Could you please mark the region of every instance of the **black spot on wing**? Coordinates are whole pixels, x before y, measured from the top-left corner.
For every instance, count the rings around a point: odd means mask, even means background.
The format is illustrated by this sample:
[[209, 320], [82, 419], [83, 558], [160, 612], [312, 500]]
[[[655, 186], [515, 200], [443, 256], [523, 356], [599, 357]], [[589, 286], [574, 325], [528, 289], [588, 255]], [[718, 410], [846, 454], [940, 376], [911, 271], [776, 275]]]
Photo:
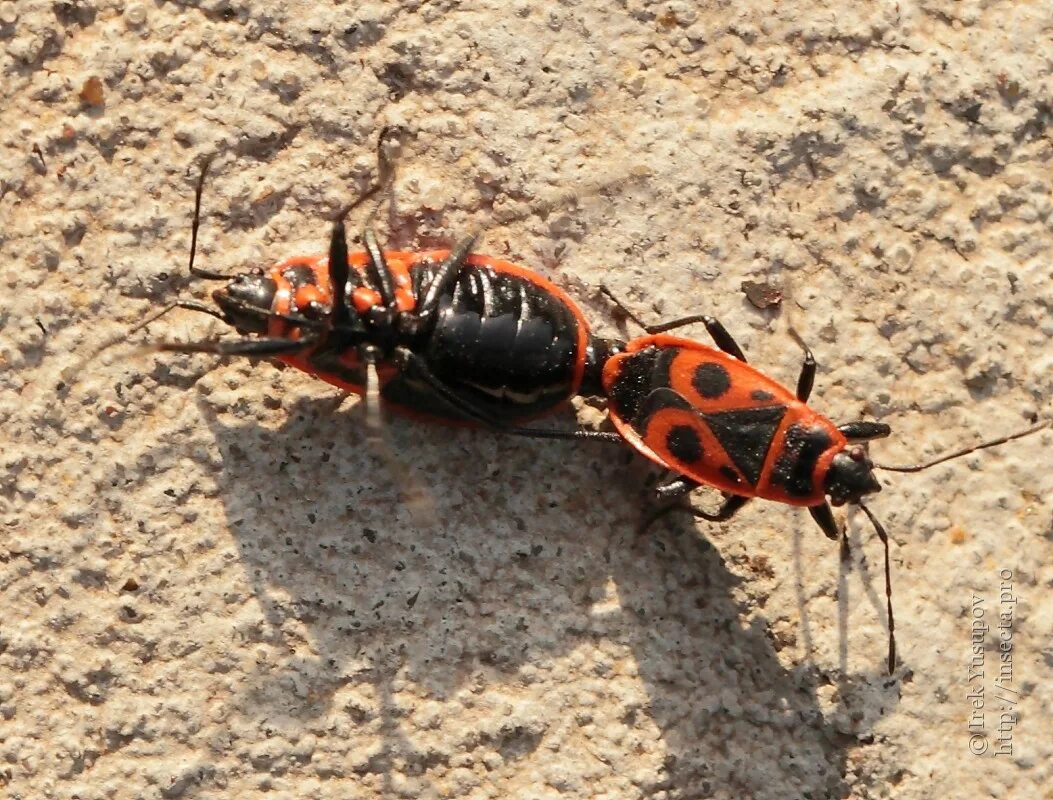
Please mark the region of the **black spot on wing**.
[[750, 395], [751, 399], [760, 402], [766, 402], [774, 399], [774, 395], [767, 391], [758, 389], [751, 391]]
[[726, 368], [718, 363], [706, 362], [701, 364], [695, 369], [692, 381], [694, 387], [703, 398], [716, 399], [725, 394], [731, 386], [731, 378]]
[[784, 437], [782, 450], [774, 464], [770, 480], [772, 484], [782, 486], [790, 496], [806, 497], [814, 492], [813, 477], [818, 459], [833, 443], [826, 430], [819, 428], [810, 428], [795, 424], [788, 428]]
[[682, 463], [695, 464], [702, 460], [704, 453], [703, 448], [697, 432], [693, 427], [686, 425], [677, 425], [670, 429], [666, 438], [666, 445], [671, 454]]
[[[694, 412], [693, 406], [681, 395], [668, 387], [660, 387], [651, 391], [637, 409], [637, 414], [632, 423], [634, 429], [647, 441], [649, 437], [649, 425], [656, 415], [665, 410], [671, 409]], [[682, 424], [673, 426], [665, 435], [665, 448], [679, 461], [686, 464], [698, 464], [704, 456], [704, 450], [697, 430], [689, 425]]]
[[705, 414], [704, 419], [719, 442], [733, 462], [752, 485], [756, 485], [760, 479], [763, 466], [777, 430], [786, 412], [786, 407], [781, 405], [759, 409], [747, 409]]

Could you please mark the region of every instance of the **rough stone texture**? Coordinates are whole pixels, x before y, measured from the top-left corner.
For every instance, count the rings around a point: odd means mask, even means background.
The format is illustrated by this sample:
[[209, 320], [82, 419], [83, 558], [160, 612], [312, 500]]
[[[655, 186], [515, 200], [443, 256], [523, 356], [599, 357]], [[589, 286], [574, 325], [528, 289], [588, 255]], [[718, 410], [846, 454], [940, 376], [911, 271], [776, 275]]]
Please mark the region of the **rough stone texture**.
[[[895, 437], [872, 447], [876, 460], [907, 462], [1049, 416], [1052, 384], [1053, 5], [1047, 2], [503, 2], [312, 3], [241, 0], [193, 3], [0, 1], [3, 124], [0, 128], [0, 415], [4, 430], [0, 479], [0, 793], [9, 798], [612, 798], [1042, 797], [1053, 781], [1053, 531], [1049, 432], [912, 476], [890, 474], [873, 507], [890, 529], [902, 665], [887, 678], [880, 546], [861, 515], [849, 514], [853, 558], [846, 566], [804, 513], [759, 502], [720, 527], [673, 518], [646, 538], [633, 535], [650, 469], [626, 450], [517, 441], [393, 420], [388, 429], [402, 475], [367, 446], [357, 410], [320, 382], [272, 366], [136, 352], [140, 342], [219, 335], [219, 322], [178, 311], [91, 361], [92, 353], [174, 297], [206, 297], [211, 286], [184, 274], [196, 164], [213, 154], [199, 262], [232, 271], [324, 248], [328, 216], [368, 184], [379, 127], [402, 126], [395, 204], [378, 221], [391, 248], [428, 247], [483, 228], [484, 249], [553, 276], [578, 296], [601, 330], [620, 330], [594, 289], [604, 281], [652, 319], [705, 310], [724, 319], [757, 364], [792, 383], [801, 355], [787, 328], [808, 340], [822, 365], [815, 404], [838, 420], [873, 417], [893, 424]], [[1019, 692], [1012, 755], [996, 755], [999, 569], [1013, 573], [1012, 691]], [[974, 596], [988, 621], [983, 679], [968, 683]], [[971, 754], [969, 689], [983, 685], [988, 754]], [[760, 311], [745, 299], [743, 281], [777, 285], [783, 305]], [[423, 483], [434, 521], [427, 525], [405, 502], [405, 482]]]

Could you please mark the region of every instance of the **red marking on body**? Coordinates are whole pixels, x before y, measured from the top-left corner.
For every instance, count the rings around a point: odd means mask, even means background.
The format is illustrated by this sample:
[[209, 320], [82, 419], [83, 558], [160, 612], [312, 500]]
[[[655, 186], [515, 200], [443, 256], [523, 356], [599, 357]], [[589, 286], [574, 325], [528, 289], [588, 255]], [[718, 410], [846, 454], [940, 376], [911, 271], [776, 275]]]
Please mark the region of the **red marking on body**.
[[301, 286], [296, 292], [295, 297], [295, 304], [297, 308], [301, 310], [309, 307], [312, 303], [328, 305], [329, 301], [329, 296], [327, 292], [323, 292], [320, 288], [314, 285]]
[[357, 313], [361, 314], [365, 314], [371, 309], [383, 305], [383, 300], [379, 291], [367, 287], [359, 286], [354, 289], [351, 295], [351, 304]]
[[[292, 257], [271, 267], [267, 275], [275, 281], [277, 288], [271, 310], [275, 314], [289, 315], [312, 301], [331, 307], [332, 295], [326, 254]], [[573, 384], [568, 391], [568, 399], [578, 393], [584, 374], [590, 327], [575, 302], [557, 285], [537, 274], [509, 262], [483, 255], [469, 254], [464, 261], [468, 267], [489, 268], [496, 272], [516, 276], [557, 298], [577, 319], [577, 360], [574, 366]], [[450, 253], [446, 248], [419, 252], [399, 251], [384, 251], [384, 258], [394, 279], [396, 306], [399, 312], [413, 311], [418, 303], [413, 293], [412, 268], [423, 263], [441, 263]], [[364, 385], [348, 382], [344, 377], [317, 369], [308, 361], [313, 349], [293, 355], [276, 356], [276, 360], [316, 377], [344, 391], [361, 395], [364, 391]], [[350, 305], [360, 314], [384, 302], [379, 292], [368, 287], [360, 286], [353, 289], [349, 297]], [[433, 416], [385, 401], [386, 407], [400, 414], [419, 420], [468, 427], [477, 427], [476, 423]], [[303, 286], [294, 293], [283, 272], [293, 266], [308, 266], [314, 273], [313, 285]], [[279, 319], [270, 319], [268, 336], [299, 339], [302, 333], [295, 325]], [[349, 267], [364, 275], [370, 258], [365, 251], [348, 253]], [[397, 368], [378, 363], [378, 376], [381, 387], [399, 374]], [[355, 370], [361, 368], [356, 351], [350, 350], [340, 356], [339, 362], [348, 369]], [[525, 420], [558, 412], [558, 406], [535, 415], [523, 416]]]
[[[665, 465], [670, 466], [682, 474], [694, 477], [703, 469], [708, 477], [704, 482], [721, 490], [736, 494], [742, 494], [749, 489], [749, 484], [741, 474], [709, 428], [698, 415], [685, 409], [670, 408], [659, 411], [650, 418], [647, 431], [647, 441]], [[695, 431], [703, 450], [702, 463], [689, 464], [679, 460], [667, 447], [668, 434], [677, 427], [688, 427]], [[736, 481], [720, 472], [721, 466], [732, 470], [740, 479]]]

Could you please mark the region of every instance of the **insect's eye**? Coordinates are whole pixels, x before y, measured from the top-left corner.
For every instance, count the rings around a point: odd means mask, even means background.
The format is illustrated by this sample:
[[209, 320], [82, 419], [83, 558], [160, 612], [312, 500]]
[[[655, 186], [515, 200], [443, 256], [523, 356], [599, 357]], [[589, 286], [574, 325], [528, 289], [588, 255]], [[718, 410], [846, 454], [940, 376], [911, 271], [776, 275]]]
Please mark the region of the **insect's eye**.
[[849, 457], [853, 460], [857, 462], [861, 462], [865, 459], [865, 454], [861, 448], [854, 448], [849, 451]]

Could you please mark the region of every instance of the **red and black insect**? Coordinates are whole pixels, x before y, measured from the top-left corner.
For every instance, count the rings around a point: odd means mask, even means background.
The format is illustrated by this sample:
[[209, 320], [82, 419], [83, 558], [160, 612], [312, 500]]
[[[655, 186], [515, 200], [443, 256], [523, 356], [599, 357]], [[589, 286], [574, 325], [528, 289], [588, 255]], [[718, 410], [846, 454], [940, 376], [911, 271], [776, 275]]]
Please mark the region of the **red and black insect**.
[[194, 263], [205, 169], [197, 185], [189, 271], [194, 277], [228, 282], [212, 294], [216, 307], [190, 300], [177, 300], [139, 326], [136, 330], [176, 307], [195, 310], [223, 320], [243, 335], [242, 339], [158, 344], [163, 351], [211, 353], [222, 356], [273, 357], [348, 391], [378, 398], [392, 410], [431, 420], [478, 425], [525, 437], [621, 440], [617, 434], [591, 431], [560, 431], [523, 427], [522, 422], [560, 410], [573, 395], [600, 395], [603, 364], [622, 343], [595, 337], [580, 309], [562, 289], [536, 273], [504, 261], [471, 252], [476, 237], [466, 237], [449, 250], [414, 252], [382, 251], [371, 228], [364, 231], [364, 251], [349, 253], [343, 216], [385, 185], [383, 160], [373, 187], [340, 214], [333, 226], [328, 255], [290, 258], [271, 268], [232, 276], [195, 267]]
[[[596, 337], [580, 308], [565, 291], [539, 274], [506, 261], [471, 252], [477, 237], [467, 236], [449, 250], [414, 252], [382, 251], [371, 228], [363, 232], [364, 251], [349, 253], [343, 217], [389, 184], [394, 172], [384, 154], [385, 128], [377, 141], [377, 176], [371, 187], [336, 216], [327, 254], [290, 258], [268, 269], [230, 275], [194, 266], [202, 196], [208, 163], [202, 171], [195, 192], [189, 271], [194, 278], [227, 282], [212, 294], [215, 307], [192, 300], [177, 300], [132, 329], [132, 333], [177, 307], [197, 311], [224, 321], [242, 334], [243, 339], [157, 344], [162, 351], [274, 358], [366, 399], [369, 412], [373, 395], [394, 411], [432, 421], [483, 426], [514, 435], [553, 439], [589, 439], [621, 443], [620, 434], [587, 430], [570, 431], [524, 427], [523, 422], [559, 411], [573, 396], [603, 396], [603, 370], [608, 358], [626, 348], [623, 341]], [[697, 314], [665, 325], [668, 330], [708, 318]]]
[[[881, 489], [865, 451], [849, 444], [888, 436], [891, 428], [883, 423], [859, 421], [837, 426], [807, 406], [817, 367], [808, 348], [795, 394], [747, 364], [741, 349], [721, 323], [704, 314], [645, 328], [649, 335], [627, 342], [596, 337], [580, 309], [566, 293], [542, 276], [507, 262], [471, 253], [476, 237], [465, 238], [452, 249], [422, 252], [382, 251], [371, 229], [364, 232], [364, 252], [348, 253], [343, 215], [383, 187], [383, 167], [374, 186], [339, 216], [333, 227], [328, 255], [292, 258], [268, 269], [232, 276], [194, 267], [204, 169], [196, 191], [189, 272], [195, 277], [228, 282], [213, 294], [216, 306], [178, 299], [138, 328], [177, 307], [204, 312], [233, 326], [243, 339], [159, 344], [159, 350], [276, 358], [350, 392], [377, 398], [394, 410], [431, 420], [478, 425], [518, 436], [626, 442], [678, 476], [658, 489], [659, 497], [670, 501], [706, 484], [724, 492], [725, 503], [715, 512], [692, 508], [696, 516], [712, 521], [727, 520], [754, 496], [808, 508], [827, 537], [842, 536], [829, 505], [852, 503], [861, 506], [884, 543], [889, 622], [889, 671], [895, 667], [895, 648], [887, 533], [861, 499]], [[575, 395], [606, 396], [615, 432], [526, 428], [523, 422], [556, 411]], [[880, 468], [908, 473], [1032, 433], [1040, 427], [980, 444], [921, 465]], [[701, 321], [719, 349], [664, 334], [671, 329]]]
[[652, 461], [677, 473], [677, 477], [655, 490], [665, 500], [682, 497], [703, 485], [718, 488], [726, 498], [716, 512], [692, 507], [693, 515], [711, 521], [727, 521], [753, 497], [806, 507], [825, 534], [835, 540], [843, 536], [830, 508], [848, 503], [858, 505], [869, 518], [884, 545], [889, 632], [888, 669], [894, 671], [895, 645], [887, 532], [862, 499], [882, 490], [873, 470], [916, 472], [954, 458], [1028, 435], [1046, 427], [1048, 423], [951, 453], [924, 464], [894, 467], [874, 465], [863, 449], [852, 444], [890, 436], [891, 428], [884, 423], [859, 421], [836, 425], [807, 405], [818, 367], [807, 346], [795, 393], [748, 364], [741, 348], [718, 320], [701, 318], [719, 350], [689, 339], [664, 335], [669, 325], [645, 327], [650, 335], [631, 340], [622, 352], [613, 354], [605, 363], [602, 380], [613, 424], [626, 441]]

